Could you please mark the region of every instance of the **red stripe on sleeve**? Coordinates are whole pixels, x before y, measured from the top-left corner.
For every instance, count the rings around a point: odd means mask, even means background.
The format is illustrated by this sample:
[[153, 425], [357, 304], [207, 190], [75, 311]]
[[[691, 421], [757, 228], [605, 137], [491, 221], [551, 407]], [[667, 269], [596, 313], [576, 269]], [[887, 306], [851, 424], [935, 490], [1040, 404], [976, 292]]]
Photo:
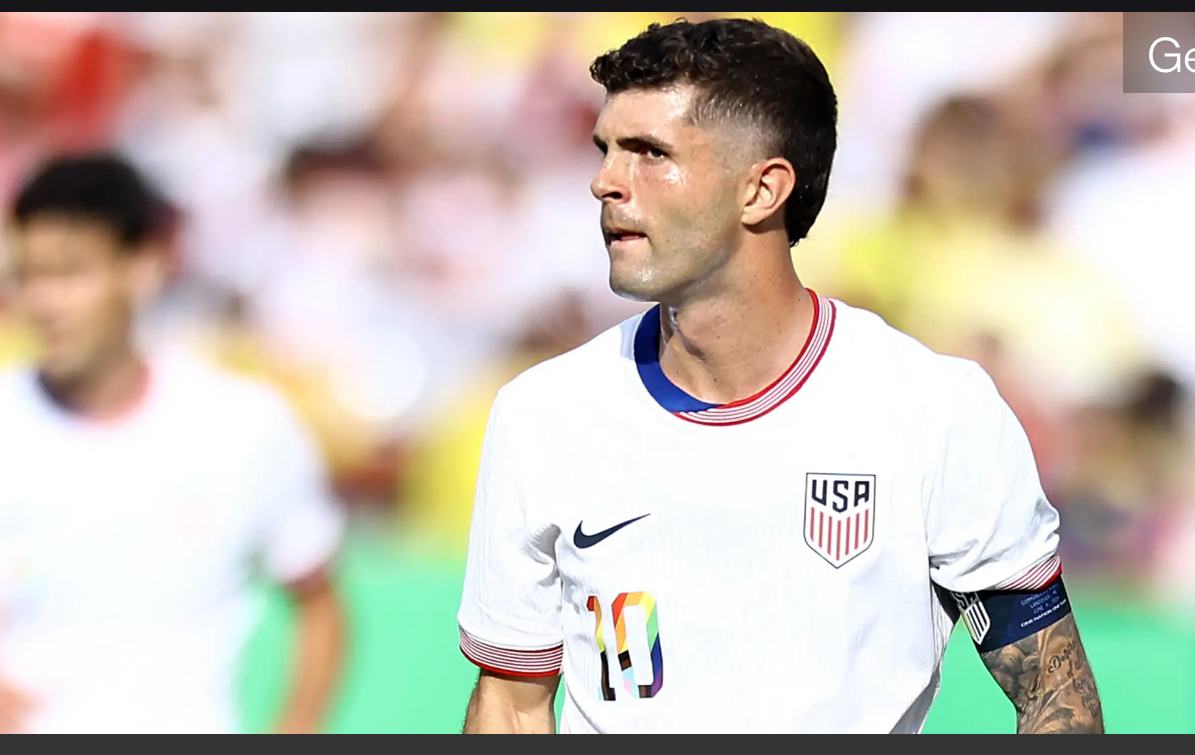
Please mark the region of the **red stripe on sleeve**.
[[495, 673], [517, 676], [532, 677], [546, 677], [560, 674], [563, 654], [563, 644], [543, 649], [531, 650], [504, 648], [479, 639], [460, 628], [460, 650], [466, 658], [479, 667]]

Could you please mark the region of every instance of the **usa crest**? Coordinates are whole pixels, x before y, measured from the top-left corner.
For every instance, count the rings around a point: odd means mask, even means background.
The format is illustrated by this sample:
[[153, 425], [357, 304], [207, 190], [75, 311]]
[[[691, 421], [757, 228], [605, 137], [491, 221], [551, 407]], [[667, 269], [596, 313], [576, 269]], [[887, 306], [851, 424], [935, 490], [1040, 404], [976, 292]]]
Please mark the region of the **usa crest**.
[[875, 538], [875, 516], [876, 476], [868, 474], [840, 474], [808, 473], [806, 479], [803, 536], [807, 545], [835, 568], [839, 568], [867, 550]]

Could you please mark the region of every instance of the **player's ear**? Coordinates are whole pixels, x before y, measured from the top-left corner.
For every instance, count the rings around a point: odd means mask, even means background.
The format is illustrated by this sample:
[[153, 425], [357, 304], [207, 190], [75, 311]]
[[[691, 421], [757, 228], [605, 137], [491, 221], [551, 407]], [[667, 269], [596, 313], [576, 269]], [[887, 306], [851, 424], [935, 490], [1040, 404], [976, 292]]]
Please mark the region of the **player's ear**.
[[165, 287], [169, 276], [168, 253], [154, 245], [131, 253], [128, 261], [132, 293], [138, 307], [145, 307], [159, 295]]
[[773, 158], [756, 164], [752, 167], [746, 191], [746, 199], [742, 213], [742, 224], [750, 227], [757, 226], [773, 218], [783, 218], [783, 207], [795, 188], [795, 171], [790, 163], [782, 158]]

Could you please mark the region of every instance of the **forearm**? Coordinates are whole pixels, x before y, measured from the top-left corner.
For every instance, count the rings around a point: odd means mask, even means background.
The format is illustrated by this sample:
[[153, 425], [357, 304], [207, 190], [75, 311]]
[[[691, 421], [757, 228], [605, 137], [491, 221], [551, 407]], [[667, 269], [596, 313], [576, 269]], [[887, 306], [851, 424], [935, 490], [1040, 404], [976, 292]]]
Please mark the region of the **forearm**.
[[298, 610], [298, 624], [294, 675], [279, 729], [289, 732], [314, 732], [322, 725], [328, 712], [342, 668], [346, 633], [344, 609], [335, 591], [328, 589], [301, 599]]
[[463, 730], [463, 734], [555, 734], [555, 715], [551, 699], [545, 703], [523, 704], [514, 696], [505, 693], [505, 688], [500, 690], [487, 687], [484, 675], [474, 690], [469, 702]]
[[1101, 704], [1093, 675], [1072, 616], [1068, 616], [1053, 625], [1016, 643], [982, 655], [984, 662], [1013, 703], [1017, 713], [1017, 733], [1104, 733], [1104, 725]]

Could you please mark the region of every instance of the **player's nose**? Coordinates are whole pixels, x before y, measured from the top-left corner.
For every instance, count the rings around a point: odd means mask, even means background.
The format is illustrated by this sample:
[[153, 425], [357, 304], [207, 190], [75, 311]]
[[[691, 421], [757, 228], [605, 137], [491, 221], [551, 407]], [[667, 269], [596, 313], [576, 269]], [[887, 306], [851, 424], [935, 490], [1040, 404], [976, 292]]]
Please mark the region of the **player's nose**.
[[624, 201], [629, 195], [625, 178], [625, 172], [609, 154], [603, 161], [601, 167], [591, 182], [590, 189], [594, 197], [602, 201]]

